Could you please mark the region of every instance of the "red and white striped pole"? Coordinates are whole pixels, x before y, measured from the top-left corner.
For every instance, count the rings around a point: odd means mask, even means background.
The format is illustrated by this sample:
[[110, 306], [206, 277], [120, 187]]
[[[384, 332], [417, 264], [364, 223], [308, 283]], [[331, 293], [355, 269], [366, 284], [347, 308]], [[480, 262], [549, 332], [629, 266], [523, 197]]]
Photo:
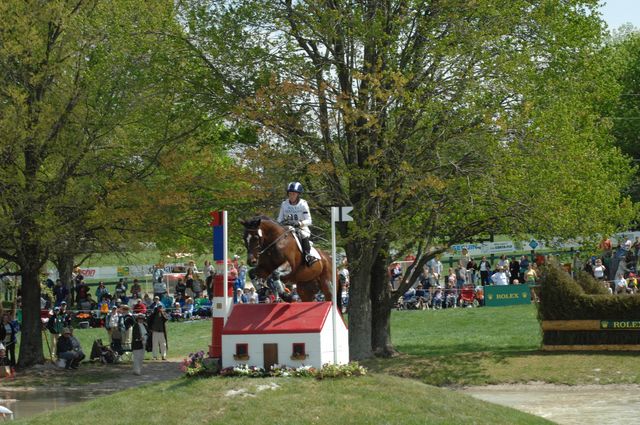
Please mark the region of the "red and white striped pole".
[[228, 278], [227, 235], [227, 211], [217, 211], [209, 213], [213, 219], [210, 224], [213, 228], [213, 258], [216, 265], [216, 274], [213, 280], [212, 317], [212, 342], [209, 349], [209, 357], [222, 359], [222, 331], [228, 315], [232, 306], [231, 298], [233, 295], [233, 282], [229, 283]]

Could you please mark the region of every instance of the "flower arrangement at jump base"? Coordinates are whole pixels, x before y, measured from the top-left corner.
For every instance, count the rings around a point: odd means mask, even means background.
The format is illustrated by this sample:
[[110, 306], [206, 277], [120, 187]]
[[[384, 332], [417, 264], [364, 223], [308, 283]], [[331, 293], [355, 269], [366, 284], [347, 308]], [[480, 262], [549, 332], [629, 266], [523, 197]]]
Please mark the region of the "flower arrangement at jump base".
[[188, 376], [194, 376], [205, 373], [206, 369], [204, 363], [204, 358], [205, 354], [204, 351], [200, 351], [196, 353], [190, 353], [188, 357], [182, 361], [180, 367], [183, 372]]
[[325, 364], [319, 370], [310, 366], [303, 366], [296, 368], [278, 365], [274, 365], [268, 370], [252, 366], [243, 365], [239, 365], [222, 369], [219, 373], [223, 376], [269, 377], [313, 377], [317, 379], [350, 377], [366, 375], [366, 369], [355, 362], [341, 365]]

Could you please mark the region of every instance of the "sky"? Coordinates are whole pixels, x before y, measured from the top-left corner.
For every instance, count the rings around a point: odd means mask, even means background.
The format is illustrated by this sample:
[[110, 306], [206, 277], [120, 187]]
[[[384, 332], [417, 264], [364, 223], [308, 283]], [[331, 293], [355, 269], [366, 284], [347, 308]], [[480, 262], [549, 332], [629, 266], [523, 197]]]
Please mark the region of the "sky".
[[601, 8], [602, 17], [607, 24], [610, 30], [618, 28], [621, 25], [625, 23], [632, 23], [636, 28], [640, 28], [640, 0], [603, 0], [607, 3]]

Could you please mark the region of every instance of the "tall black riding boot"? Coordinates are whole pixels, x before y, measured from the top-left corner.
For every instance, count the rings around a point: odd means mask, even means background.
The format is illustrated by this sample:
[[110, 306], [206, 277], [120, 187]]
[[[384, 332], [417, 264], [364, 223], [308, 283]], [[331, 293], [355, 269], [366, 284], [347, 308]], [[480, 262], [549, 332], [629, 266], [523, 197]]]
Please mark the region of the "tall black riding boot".
[[308, 238], [301, 238], [301, 243], [303, 251], [304, 258], [307, 265], [308, 266], [310, 266], [317, 261], [317, 258], [316, 258], [310, 254], [310, 243]]

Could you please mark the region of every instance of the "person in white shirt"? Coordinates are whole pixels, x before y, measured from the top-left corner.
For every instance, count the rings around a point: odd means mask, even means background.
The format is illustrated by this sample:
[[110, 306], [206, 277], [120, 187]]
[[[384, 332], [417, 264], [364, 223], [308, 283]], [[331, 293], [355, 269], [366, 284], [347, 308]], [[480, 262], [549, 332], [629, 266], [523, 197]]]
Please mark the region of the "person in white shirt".
[[442, 275], [443, 267], [442, 263], [439, 258], [441, 257], [437, 254], [435, 257], [430, 260], [427, 264], [428, 267], [430, 267], [436, 278], [438, 282], [439, 282]]
[[495, 273], [491, 276], [491, 280], [493, 281], [494, 285], [503, 286], [504, 286], [508, 285], [509, 281], [504, 268], [503, 267], [499, 267], [497, 272]]
[[301, 183], [297, 182], [291, 182], [287, 187], [287, 191], [288, 199], [282, 202], [277, 221], [283, 224], [292, 226], [299, 229], [298, 232], [303, 251], [304, 259], [307, 265], [310, 266], [318, 260], [310, 254], [310, 245], [309, 238], [311, 234], [309, 227], [312, 223], [310, 211], [307, 202], [300, 197], [303, 192], [303, 187]]

